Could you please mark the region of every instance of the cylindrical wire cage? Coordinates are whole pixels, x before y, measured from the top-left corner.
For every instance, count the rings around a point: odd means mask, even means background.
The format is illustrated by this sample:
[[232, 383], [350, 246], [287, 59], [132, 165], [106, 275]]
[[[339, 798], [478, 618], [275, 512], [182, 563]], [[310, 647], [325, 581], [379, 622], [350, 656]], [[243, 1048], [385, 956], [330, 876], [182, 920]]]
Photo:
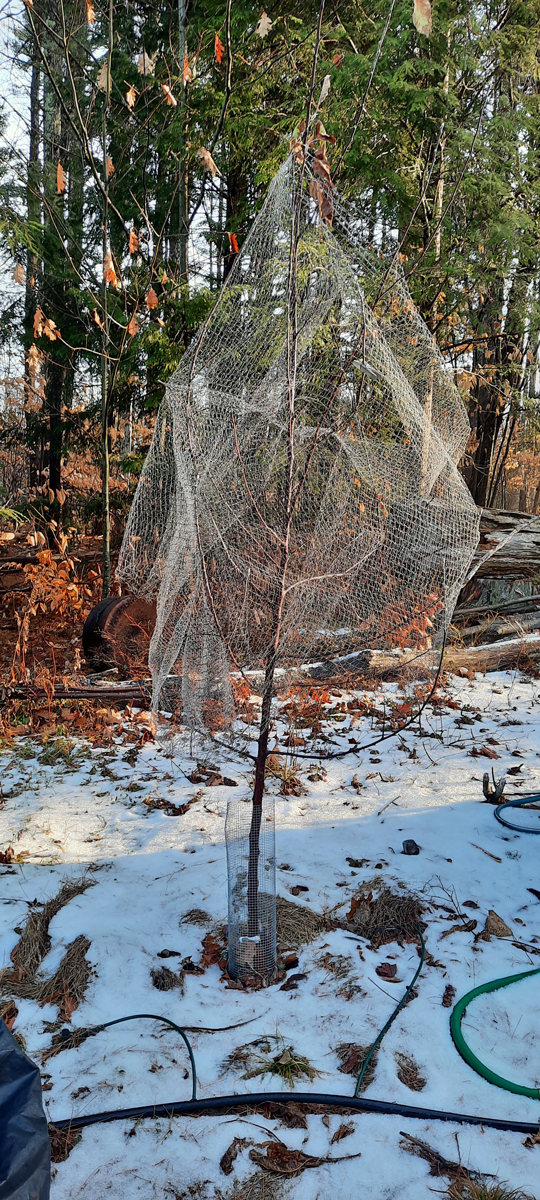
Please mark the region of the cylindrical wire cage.
[[225, 830], [228, 876], [228, 967], [230, 976], [235, 979], [252, 980], [267, 984], [274, 978], [277, 966], [276, 926], [275, 806], [273, 797], [263, 796], [262, 806], [254, 807], [250, 801], [231, 799], [228, 804]]

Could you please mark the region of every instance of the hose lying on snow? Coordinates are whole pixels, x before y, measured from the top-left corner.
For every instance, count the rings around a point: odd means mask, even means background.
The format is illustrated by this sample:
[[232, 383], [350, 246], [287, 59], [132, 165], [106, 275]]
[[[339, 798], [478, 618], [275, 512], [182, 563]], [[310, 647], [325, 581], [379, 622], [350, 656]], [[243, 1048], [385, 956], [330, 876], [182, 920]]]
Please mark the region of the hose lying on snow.
[[457, 1050], [470, 1067], [490, 1083], [507, 1091], [535, 1099], [540, 1099], [540, 1087], [533, 1088], [512, 1082], [500, 1076], [488, 1067], [475, 1055], [466, 1042], [461, 1029], [461, 1023], [467, 1007], [476, 997], [505, 987], [511, 984], [540, 973], [540, 968], [536, 968], [510, 976], [499, 978], [474, 988], [461, 998], [455, 1005], [450, 1018], [450, 1030]]
[[[317, 1092], [298, 1093], [266, 1092], [198, 1099], [196, 1093], [197, 1083], [195, 1062], [191, 1046], [183, 1029], [169, 1019], [156, 1014], [136, 1014], [99, 1025], [80, 1032], [85, 1037], [91, 1036], [111, 1026], [128, 1020], [142, 1018], [162, 1021], [180, 1033], [188, 1049], [192, 1073], [192, 1100], [133, 1107], [89, 1114], [52, 1122], [57, 1129], [82, 1128], [95, 1124], [118, 1120], [218, 1113], [257, 1109], [267, 1104], [306, 1104], [363, 1113], [380, 1113], [422, 1120], [435, 1120], [464, 1124], [479, 1125], [500, 1130], [536, 1135], [538, 1131], [538, 1123], [524, 1122], [443, 1111], [360, 1097], [358, 1093], [369, 1060], [408, 998], [423, 966], [425, 955], [425, 944], [419, 927], [421, 946], [421, 960], [413, 978], [389, 1019], [374, 1042], [360, 1072], [353, 1097]], [[482, 991], [489, 991], [526, 976], [540, 972], [540, 968], [474, 990], [455, 1006], [451, 1020], [452, 1035], [460, 1052], [470, 1065], [478, 1062], [464, 1041], [460, 1026], [467, 1002]], [[540, 1090], [526, 1090], [502, 1081], [509, 1089], [539, 1098]], [[466, 1054], [458, 1044], [452, 1021], [457, 1029], [457, 1039], [461, 1039]], [[486, 1067], [479, 1072], [489, 1079], [490, 1073]], [[489, 1081], [496, 1082], [498, 1077], [494, 1076]]]

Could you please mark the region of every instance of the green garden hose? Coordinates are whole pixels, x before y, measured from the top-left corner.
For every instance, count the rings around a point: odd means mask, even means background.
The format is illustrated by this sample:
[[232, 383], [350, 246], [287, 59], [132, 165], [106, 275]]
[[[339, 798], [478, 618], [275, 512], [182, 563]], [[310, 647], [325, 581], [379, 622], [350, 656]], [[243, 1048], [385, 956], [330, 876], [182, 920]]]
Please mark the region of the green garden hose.
[[412, 980], [390, 1017], [371, 1046], [367, 1055], [364, 1061], [356, 1082], [354, 1097], [357, 1098], [360, 1094], [361, 1086], [367, 1070], [368, 1064], [377, 1050], [393, 1022], [409, 998], [413, 989], [417, 979], [421, 972], [425, 961], [426, 949], [425, 943], [420, 925], [417, 928], [421, 947], [420, 962]]
[[450, 1019], [450, 1031], [457, 1050], [470, 1067], [490, 1083], [515, 1094], [524, 1095], [536, 1100], [540, 1099], [540, 1087], [534, 1088], [512, 1082], [503, 1078], [486, 1066], [472, 1051], [465, 1040], [461, 1028], [461, 1023], [467, 1007], [476, 997], [505, 987], [511, 984], [540, 973], [540, 968], [535, 968], [518, 974], [493, 980], [470, 991], [459, 1000], [453, 1009]]

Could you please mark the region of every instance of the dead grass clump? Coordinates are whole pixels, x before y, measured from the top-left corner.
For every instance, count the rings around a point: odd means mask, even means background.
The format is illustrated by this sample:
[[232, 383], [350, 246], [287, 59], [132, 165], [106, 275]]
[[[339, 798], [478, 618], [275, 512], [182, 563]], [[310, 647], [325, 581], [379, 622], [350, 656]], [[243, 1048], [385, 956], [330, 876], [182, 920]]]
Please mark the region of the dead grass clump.
[[[339, 1070], [344, 1073], [358, 1076], [371, 1049], [371, 1045], [366, 1046], [354, 1043], [342, 1043], [334, 1049], [341, 1063]], [[370, 1060], [361, 1083], [360, 1094], [374, 1081], [379, 1051], [375, 1051]]]
[[468, 1180], [463, 1182], [455, 1181], [450, 1187], [446, 1195], [446, 1200], [535, 1200], [535, 1198], [519, 1189], [511, 1189], [505, 1184], [497, 1181], [489, 1183], [484, 1180]]
[[211, 924], [211, 916], [204, 910], [197, 908], [193, 908], [184, 914], [181, 918], [180, 924], [190, 924], [206, 926]]
[[420, 921], [422, 908], [418, 897], [405, 891], [396, 893], [384, 886], [377, 896], [373, 896], [373, 891], [357, 893], [352, 899], [350, 909], [347, 915], [347, 928], [352, 929], [371, 943], [373, 950], [392, 942], [402, 943], [416, 941], [418, 937], [418, 924], [425, 927]]
[[246, 1179], [235, 1183], [230, 1191], [226, 1195], [216, 1190], [216, 1200], [279, 1200], [284, 1194], [284, 1181], [277, 1176], [271, 1175], [264, 1171], [257, 1171]]
[[82, 1138], [81, 1130], [73, 1127], [66, 1129], [59, 1130], [53, 1124], [49, 1124], [49, 1133], [51, 1148], [51, 1160], [54, 1164], [66, 1161], [72, 1149]]
[[321, 915], [314, 912], [306, 906], [296, 904], [283, 897], [278, 896], [276, 902], [277, 937], [278, 945], [297, 948], [315, 940], [326, 927], [325, 919]]
[[275, 1034], [258, 1038], [249, 1043], [244, 1044], [237, 1047], [223, 1059], [220, 1072], [221, 1076], [231, 1072], [238, 1074], [239, 1071], [247, 1071], [257, 1060], [261, 1054], [270, 1054], [273, 1045], [280, 1040]]
[[344, 979], [350, 975], [353, 968], [353, 961], [351, 957], [337, 954], [333, 955], [327, 952], [316, 960], [316, 966], [334, 976], [335, 980], [340, 980]]
[[22, 998], [40, 999], [44, 981], [36, 981], [36, 974], [51, 945], [49, 933], [49, 925], [54, 916], [73, 899], [94, 885], [96, 881], [87, 876], [80, 879], [64, 881], [57, 895], [45, 903], [42, 908], [29, 910], [21, 937], [11, 955], [13, 966], [0, 971], [0, 994], [7, 991]]
[[261, 1058], [256, 1066], [247, 1072], [244, 1077], [249, 1078], [268, 1075], [276, 1075], [285, 1081], [289, 1087], [294, 1088], [296, 1080], [307, 1078], [311, 1081], [320, 1076], [320, 1072], [313, 1067], [308, 1058], [296, 1052], [292, 1046], [287, 1046], [271, 1059]]
[[179, 986], [183, 994], [183, 987], [184, 979], [183, 972], [176, 973], [164, 966], [163, 967], [151, 969], [151, 975], [153, 986], [160, 991], [169, 991]]
[[411, 1090], [416, 1091], [421, 1091], [426, 1085], [426, 1080], [421, 1074], [418, 1066], [413, 1058], [406, 1054], [398, 1052], [395, 1055], [397, 1065], [397, 1076], [400, 1081]]

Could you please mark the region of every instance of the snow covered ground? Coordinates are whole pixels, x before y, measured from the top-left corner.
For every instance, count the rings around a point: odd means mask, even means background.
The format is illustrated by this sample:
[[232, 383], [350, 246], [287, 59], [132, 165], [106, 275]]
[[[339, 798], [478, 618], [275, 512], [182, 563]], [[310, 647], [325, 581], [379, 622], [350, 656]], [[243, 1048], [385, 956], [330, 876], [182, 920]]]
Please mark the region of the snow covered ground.
[[[298, 988], [242, 992], [228, 987], [216, 963], [200, 974], [186, 973], [182, 990], [157, 991], [150, 970], [166, 966], [176, 971], [184, 957], [200, 962], [202, 939], [211, 927], [226, 921], [228, 892], [223, 822], [228, 799], [250, 794], [250, 766], [233, 754], [219, 768], [240, 785], [206, 787], [186, 780], [196, 764], [189, 757], [169, 759], [150, 742], [135, 754], [123, 743], [96, 750], [82, 744], [69, 763], [45, 764], [40, 743], [28, 759], [9, 749], [1, 754], [0, 848], [26, 854], [21, 864], [0, 866], [0, 968], [8, 966], [31, 902], [56, 896], [63, 880], [88, 872], [96, 883], [59, 911], [50, 924], [51, 947], [40, 973], [52, 975], [73, 938], [86, 935], [93, 972], [84, 1001], [71, 1017], [75, 1028], [133, 1013], [162, 1013], [181, 1025], [211, 1028], [239, 1025], [221, 1032], [192, 1034], [201, 1097], [282, 1088], [276, 1077], [242, 1079], [242, 1067], [223, 1073], [222, 1063], [237, 1047], [266, 1035], [308, 1057], [320, 1076], [299, 1089], [353, 1095], [354, 1076], [340, 1072], [336, 1046], [347, 1042], [370, 1045], [417, 969], [416, 945], [391, 943], [375, 951], [345, 929], [326, 932], [299, 951]], [[323, 763], [327, 779], [306, 780], [318, 760], [301, 760], [300, 775], [306, 794], [282, 797], [277, 779], [270, 782], [276, 801], [278, 894], [345, 918], [353, 894], [376, 876], [417, 893], [425, 906], [426, 944], [437, 965], [424, 965], [416, 998], [404, 1007], [385, 1039], [366, 1096], [414, 1105], [535, 1122], [540, 1119], [540, 1102], [499, 1090], [474, 1073], [457, 1054], [449, 1034], [449, 1012], [441, 1000], [448, 984], [460, 995], [482, 982], [540, 965], [540, 902], [527, 888], [540, 889], [540, 838], [512, 833], [495, 821], [491, 804], [482, 803], [482, 774], [493, 765], [497, 776], [522, 764], [511, 780], [523, 790], [540, 789], [540, 687], [537, 681], [508, 673], [453, 680], [445, 692], [458, 706], [425, 710], [420, 729], [410, 729], [370, 751]], [[233, 1196], [255, 1168], [248, 1151], [276, 1133], [287, 1147], [322, 1157], [361, 1156], [321, 1165], [285, 1182], [293, 1200], [369, 1196], [371, 1200], [428, 1200], [446, 1184], [430, 1176], [428, 1163], [403, 1151], [400, 1130], [421, 1138], [448, 1158], [539, 1195], [540, 1144], [527, 1149], [520, 1134], [385, 1115], [308, 1115], [306, 1129], [292, 1129], [258, 1114], [116, 1122], [89, 1127], [66, 1160], [53, 1168], [52, 1200]], [[50, 1121], [107, 1109], [189, 1098], [188, 1057], [179, 1035], [148, 1020], [119, 1025], [43, 1063], [44, 1099]], [[533, 1087], [540, 1085], [539, 975], [471, 1004], [462, 1027], [474, 1051], [500, 1075]], [[58, 1006], [18, 999], [14, 1030], [24, 1037], [29, 1055], [39, 1062], [52, 1040], [43, 1023], [57, 1020]], [[514, 936], [474, 941], [491, 908], [508, 924]], [[415, 1092], [397, 1077], [399, 1053], [412, 1057], [426, 1086]], [[236, 1136], [246, 1140], [228, 1177], [220, 1169], [220, 1158]], [[149, 797], [181, 804], [196, 796], [188, 812], [174, 817], [144, 801]], [[348, 716], [334, 727], [334, 750], [352, 735]], [[398, 966], [395, 980], [382, 979], [375, 970], [383, 961]], [[402, 854], [403, 839], [414, 839], [421, 848], [417, 857]], [[193, 908], [209, 915], [200, 925], [181, 920]], [[323, 965], [337, 955], [345, 959], [340, 977]], [[354, 1132], [332, 1144], [332, 1137], [344, 1121]], [[475, 918], [476, 930], [442, 933]], [[514, 819], [540, 824], [540, 816], [528, 810]], [[370, 725], [361, 719], [353, 725], [358, 741]], [[165, 948], [179, 953], [164, 960], [157, 956]], [[500, 759], [470, 753], [483, 747]]]

